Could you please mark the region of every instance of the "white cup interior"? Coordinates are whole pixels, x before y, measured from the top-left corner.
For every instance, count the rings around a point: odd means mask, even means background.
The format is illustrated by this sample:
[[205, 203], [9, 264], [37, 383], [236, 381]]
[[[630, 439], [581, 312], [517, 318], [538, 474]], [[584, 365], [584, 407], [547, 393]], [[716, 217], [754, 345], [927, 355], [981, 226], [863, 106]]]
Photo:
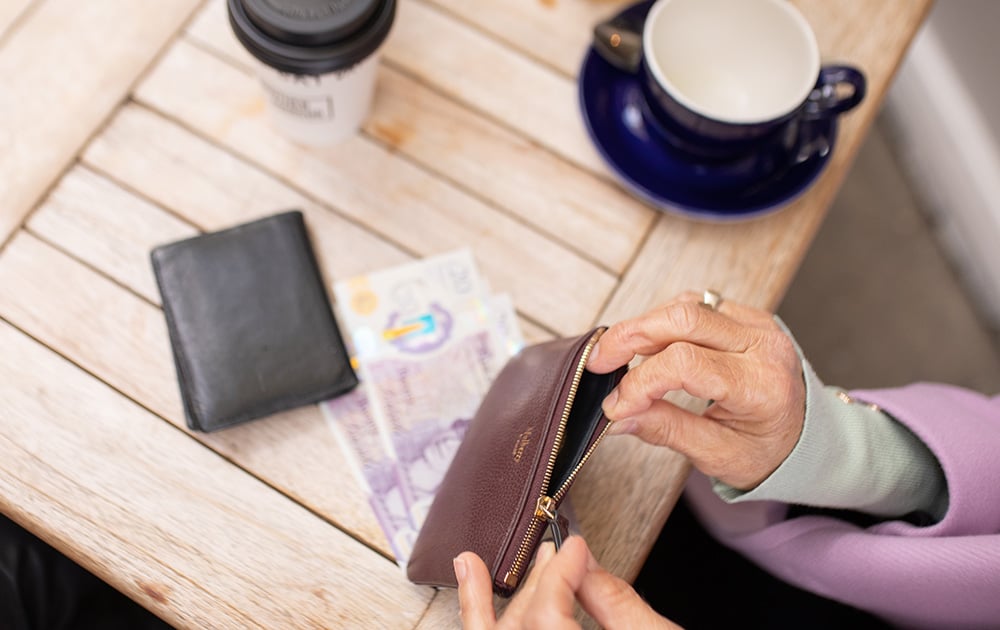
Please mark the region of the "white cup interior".
[[809, 23], [788, 0], [658, 0], [650, 10], [643, 30], [643, 49], [645, 61], [659, 85], [684, 106], [704, 116], [726, 122], [747, 124], [778, 118], [796, 109], [806, 98], [815, 84], [820, 66], [818, 47]]

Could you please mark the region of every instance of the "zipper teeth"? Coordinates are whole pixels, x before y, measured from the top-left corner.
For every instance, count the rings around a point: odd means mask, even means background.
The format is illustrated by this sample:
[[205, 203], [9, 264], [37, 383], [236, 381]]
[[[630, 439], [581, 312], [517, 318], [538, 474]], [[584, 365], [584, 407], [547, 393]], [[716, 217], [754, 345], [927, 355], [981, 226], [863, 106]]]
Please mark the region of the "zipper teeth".
[[521, 542], [511, 568], [505, 576], [504, 581], [507, 585], [513, 587], [518, 582], [510, 583], [511, 578], [519, 578], [526, 555], [529, 542], [534, 536], [539, 526], [542, 522], [541, 518], [534, 516], [525, 535]]
[[[595, 332], [588, 341], [578, 362], [574, 373], [566, 403], [563, 408], [556, 435], [543, 476], [541, 496], [545, 496], [550, 482], [555, 461], [564, 439], [565, 429], [578, 388], [589, 356], [594, 346], [605, 330], [601, 329]], [[534, 516], [525, 535], [520, 544], [510, 570], [505, 578], [506, 583], [508, 577], [519, 577], [527, 554], [530, 543], [543, 519], [539, 517]], [[564, 493], [568, 484], [576, 475], [578, 470], [587, 460], [600, 438], [584, 456], [558, 492]], [[603, 437], [603, 430], [600, 437]]]
[[565, 437], [565, 430], [586, 364], [593, 347], [603, 331], [599, 331], [594, 333], [588, 341], [575, 370], [566, 402], [564, 406], [554, 442], [543, 477], [542, 491], [543, 495], [547, 492], [555, 462]]
[[[511, 569], [508, 573], [509, 576], [519, 576], [521, 570], [527, 554], [527, 550], [539, 527], [543, 524], [545, 519], [535, 515], [520, 545]], [[555, 494], [550, 497], [558, 503], [568, 491], [568, 489], [581, 469], [587, 462], [605, 436], [610, 426], [610, 422], [602, 430], [594, 442], [571, 472], [564, 483]]]
[[571, 472], [563, 484], [554, 495], [551, 495], [552, 499], [558, 503], [568, 491], [569, 487], [572, 483], [579, 472], [589, 459], [595, 450], [597, 446], [603, 439], [612, 423], [607, 423], [592, 445], [585, 453], [576, 467]]

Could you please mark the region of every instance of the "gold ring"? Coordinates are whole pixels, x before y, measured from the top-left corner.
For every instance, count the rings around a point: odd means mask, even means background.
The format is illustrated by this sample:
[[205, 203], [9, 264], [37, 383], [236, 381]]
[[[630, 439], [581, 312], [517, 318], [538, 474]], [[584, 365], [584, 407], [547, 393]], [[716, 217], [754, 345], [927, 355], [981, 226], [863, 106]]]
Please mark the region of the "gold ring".
[[717, 311], [719, 308], [723, 300], [721, 294], [716, 291], [707, 288], [704, 292], [701, 304], [712, 311]]

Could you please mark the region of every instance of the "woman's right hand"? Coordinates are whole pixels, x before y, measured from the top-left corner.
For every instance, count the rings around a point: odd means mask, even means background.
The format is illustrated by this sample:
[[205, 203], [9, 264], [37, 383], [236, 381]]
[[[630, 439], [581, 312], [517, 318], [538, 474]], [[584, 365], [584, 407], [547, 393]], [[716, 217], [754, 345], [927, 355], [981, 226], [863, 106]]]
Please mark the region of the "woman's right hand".
[[[748, 491], [764, 480], [784, 461], [799, 439], [804, 421], [806, 393], [801, 364], [793, 343], [768, 312], [724, 300], [715, 311], [705, 305], [697, 294], [687, 293], [643, 315], [614, 324], [604, 333], [592, 352], [587, 368], [594, 373], [607, 373], [631, 361], [638, 354], [648, 358], [630, 371], [603, 403], [604, 412], [613, 423], [610, 433], [631, 433], [648, 442], [673, 448], [688, 457], [697, 469], [736, 488]], [[677, 389], [713, 402], [701, 417], [662, 399], [664, 395]]]

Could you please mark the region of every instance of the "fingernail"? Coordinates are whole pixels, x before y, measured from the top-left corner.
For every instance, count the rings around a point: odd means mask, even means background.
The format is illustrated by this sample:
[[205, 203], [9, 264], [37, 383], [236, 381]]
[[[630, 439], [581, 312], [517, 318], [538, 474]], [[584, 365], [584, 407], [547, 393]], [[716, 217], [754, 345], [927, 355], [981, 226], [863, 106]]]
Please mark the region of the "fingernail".
[[619, 396], [619, 392], [617, 388], [616, 388], [605, 398], [602, 404], [602, 408], [606, 411], [613, 410], [618, 400]]
[[455, 574], [458, 581], [461, 582], [465, 579], [467, 572], [467, 567], [465, 559], [456, 556], [453, 560], [453, 565]]
[[613, 422], [608, 429], [608, 435], [618, 435], [631, 434], [635, 432], [636, 425], [636, 421], [632, 419], [624, 419], [624, 420]]
[[588, 359], [587, 366], [588, 368], [595, 363], [599, 354], [601, 345], [599, 340], [592, 349]]

